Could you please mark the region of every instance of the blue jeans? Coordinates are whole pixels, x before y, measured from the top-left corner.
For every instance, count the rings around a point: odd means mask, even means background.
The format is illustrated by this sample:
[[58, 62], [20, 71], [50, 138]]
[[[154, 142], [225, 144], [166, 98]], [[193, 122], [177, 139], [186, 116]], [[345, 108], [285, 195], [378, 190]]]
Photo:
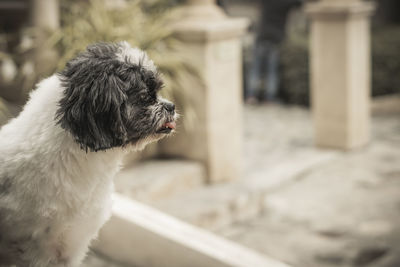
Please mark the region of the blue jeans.
[[247, 89], [246, 96], [248, 98], [256, 97], [261, 93], [263, 100], [273, 100], [277, 98], [279, 83], [278, 73], [279, 63], [279, 50], [278, 45], [271, 43], [267, 41], [257, 41], [255, 45], [252, 64], [251, 64], [248, 82], [246, 89]]

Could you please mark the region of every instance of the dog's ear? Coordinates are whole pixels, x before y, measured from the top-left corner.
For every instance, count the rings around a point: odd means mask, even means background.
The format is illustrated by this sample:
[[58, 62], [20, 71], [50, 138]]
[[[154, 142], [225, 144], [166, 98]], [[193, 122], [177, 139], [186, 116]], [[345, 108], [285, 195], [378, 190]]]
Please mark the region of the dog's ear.
[[57, 112], [57, 119], [61, 127], [70, 132], [83, 149], [93, 151], [105, 150], [114, 147], [121, 146], [126, 143], [127, 135], [127, 131], [124, 124], [127, 116], [127, 108], [126, 104], [127, 98], [125, 87], [125, 83], [117, 76], [117, 70], [122, 64], [112, 56], [103, 55], [99, 56], [88, 48], [88, 50], [66, 64], [66, 68], [59, 74], [64, 88], [64, 94], [59, 103], [59, 108]]

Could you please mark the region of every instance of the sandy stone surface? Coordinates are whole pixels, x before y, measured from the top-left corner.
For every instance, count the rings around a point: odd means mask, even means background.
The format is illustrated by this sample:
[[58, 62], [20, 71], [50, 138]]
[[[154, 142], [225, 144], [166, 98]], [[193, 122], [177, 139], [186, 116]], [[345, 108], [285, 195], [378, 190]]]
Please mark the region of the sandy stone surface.
[[[218, 231], [222, 235], [278, 259], [298, 267], [331, 267], [335, 266], [346, 267], [370, 266], [377, 267], [400, 267], [400, 114], [396, 112], [390, 113], [386, 109], [384, 113], [378, 112], [372, 118], [372, 141], [367, 147], [349, 152], [341, 152], [330, 160], [313, 166], [294, 177], [277, 189], [270, 192], [263, 199], [263, 214], [255, 218], [231, 225]], [[271, 143], [264, 156], [257, 152], [257, 140], [253, 140], [255, 147], [245, 147], [257, 154], [257, 161], [246, 162], [248, 173], [264, 160], [264, 165], [286, 150], [289, 144], [298, 144], [299, 149], [294, 149], [293, 153], [302, 154], [312, 142], [312, 133], [308, 127], [307, 111], [298, 111], [291, 114], [290, 109], [279, 111], [280, 107], [262, 106], [246, 110], [256, 115], [250, 117], [255, 120], [265, 113], [265, 122], [272, 113], [282, 122], [281, 134], [278, 134], [279, 124], [275, 123], [258, 123], [259, 131], [248, 131], [246, 135], [255, 135], [262, 132], [261, 127], [266, 132], [274, 132], [276, 136], [276, 143], [268, 139], [264, 141]], [[292, 125], [284, 126], [287, 117], [299, 116], [298, 126]], [[261, 134], [257, 139], [263, 138]]]
[[108, 259], [102, 255], [97, 254], [93, 252], [90, 252], [83, 263], [81, 267], [135, 267], [131, 265], [128, 265], [120, 264]]

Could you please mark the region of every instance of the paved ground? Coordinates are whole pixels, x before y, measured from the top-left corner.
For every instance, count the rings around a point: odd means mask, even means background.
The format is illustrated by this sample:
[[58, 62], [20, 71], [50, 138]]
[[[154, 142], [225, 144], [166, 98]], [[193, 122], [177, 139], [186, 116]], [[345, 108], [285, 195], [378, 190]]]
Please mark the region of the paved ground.
[[129, 266], [117, 263], [111, 260], [106, 258], [105, 256], [97, 254], [93, 252], [90, 252], [87, 257], [83, 263], [81, 267], [132, 267], [134, 266]]
[[[376, 108], [378, 114], [374, 115], [372, 127], [373, 132], [371, 145], [348, 153], [341, 152], [330, 160], [312, 167], [267, 193], [263, 201], [264, 210], [261, 216], [226, 227], [216, 231], [226, 237], [298, 267], [329, 267], [333, 266], [348, 267], [353, 266], [396, 267], [400, 265], [400, 114], [386, 109], [387, 104]], [[247, 116], [253, 120], [260, 119], [262, 113], [267, 117], [274, 113], [281, 122], [282, 128], [268, 120], [260, 120], [258, 124], [247, 125], [246, 135], [248, 139], [246, 149], [252, 151], [254, 159], [246, 163], [249, 172], [260, 164], [266, 165], [280, 153], [287, 153], [286, 148], [297, 144], [298, 148], [292, 153], [301, 153], [311, 145], [312, 136], [309, 128], [305, 127], [311, 122], [307, 111], [292, 109], [279, 111], [280, 107], [263, 106], [247, 109]], [[263, 131], [267, 132], [274, 131], [276, 140], [266, 139], [270, 144], [263, 155], [257, 152], [255, 136], [261, 141]], [[285, 125], [287, 117], [299, 116], [298, 125]], [[254, 147], [249, 147], [252, 138]]]
[[[162, 209], [183, 219], [213, 230], [221, 235], [297, 267], [400, 267], [400, 161], [400, 98], [387, 101], [375, 101], [372, 128], [372, 142], [367, 147], [350, 152], [346, 152], [317, 149], [313, 145], [311, 116], [309, 111], [303, 108], [274, 105], [249, 106], [245, 107], [244, 130], [243, 179], [229, 184], [218, 185], [206, 188], [189, 186], [186, 195], [181, 192], [175, 196], [166, 193], [176, 181], [181, 181], [180, 177], [171, 179], [171, 184], [157, 183], [157, 191], [146, 186], [144, 192], [151, 192], [158, 197], [168, 195], [174, 201], [160, 200], [171, 209]], [[121, 266], [112, 264], [93, 254], [88, 260], [85, 267]], [[203, 212], [206, 216], [194, 216]], [[162, 172], [169, 173], [168, 169]]]

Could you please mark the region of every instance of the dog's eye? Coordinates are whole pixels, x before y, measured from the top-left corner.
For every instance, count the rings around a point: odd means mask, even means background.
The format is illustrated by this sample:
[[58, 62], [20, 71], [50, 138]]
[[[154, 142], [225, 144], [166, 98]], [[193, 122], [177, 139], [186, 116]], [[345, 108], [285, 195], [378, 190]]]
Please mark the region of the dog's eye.
[[156, 93], [142, 93], [144, 94], [140, 94], [139, 97], [140, 100], [138, 101], [144, 102], [149, 105], [152, 105], [156, 103], [157, 101], [157, 97]]
[[155, 90], [157, 86], [157, 83], [155, 79], [153, 78], [152, 78], [148, 80], [147, 83], [148, 86], [150, 90]]
[[163, 81], [155, 77], [150, 77], [146, 82], [147, 87], [152, 91], [159, 91], [163, 86]]
[[148, 98], [148, 94], [146, 93], [140, 93], [138, 96], [139, 100], [142, 101], [146, 101]]

